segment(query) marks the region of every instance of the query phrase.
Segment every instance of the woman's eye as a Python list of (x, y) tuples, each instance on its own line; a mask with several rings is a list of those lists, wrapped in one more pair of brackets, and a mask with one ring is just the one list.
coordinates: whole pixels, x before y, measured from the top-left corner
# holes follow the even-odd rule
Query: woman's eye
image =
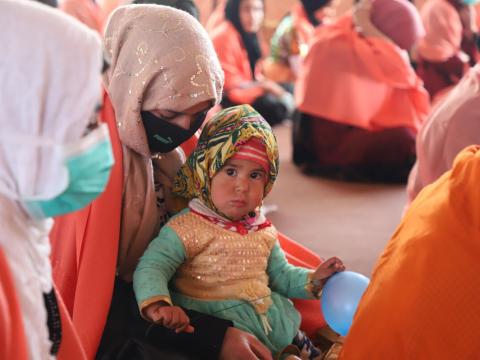
[(234, 176), (236, 174), (236, 170), (233, 168), (228, 168), (225, 170), (227, 175), (230, 176)]

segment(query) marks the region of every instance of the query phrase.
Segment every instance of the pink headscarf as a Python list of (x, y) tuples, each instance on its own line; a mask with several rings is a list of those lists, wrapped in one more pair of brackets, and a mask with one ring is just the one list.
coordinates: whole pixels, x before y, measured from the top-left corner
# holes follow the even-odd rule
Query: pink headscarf
[(120, 276), (128, 280), (134, 271), (137, 261), (149, 243), (158, 232), (165, 211), (156, 206), (156, 196), (154, 184), (154, 176), (163, 188), (163, 192), (170, 188), (169, 180), (173, 178), (182, 161), (174, 151), (164, 155), (153, 166), (146, 136), (140, 115), (141, 110), (165, 109), (180, 112), (209, 99), (213, 105), (220, 101), (223, 87), (223, 73), (212, 44), (205, 30), (195, 18), (185, 12), (168, 6), (150, 5), (130, 5), (117, 8), (112, 14), (107, 25), (104, 40), (105, 49), (111, 58), (111, 65), (104, 77), (105, 86), (114, 108), (120, 140), (123, 146), (124, 188), (121, 236), (118, 259), (118, 271)]
[(382, 33), (386, 35), (396, 44), (401, 48), (408, 51), (411, 50), (418, 40), (426, 34), (419, 14), (415, 6), (406, 0), (376, 0), (372, 2), (371, 15), (371, 21)]
[(450, 169), (457, 154), (464, 148), (470, 145), (480, 144), (480, 65), (476, 65), (434, 110), (423, 126), (418, 136), (416, 145), (417, 153), (417, 161), (410, 174), (407, 189), (409, 204), (423, 188), (436, 180), (445, 172)]
[(430, 0), (425, 3), (421, 10), (421, 17), (426, 31), (426, 35), (419, 43), (417, 49), (420, 56), (427, 60), (437, 62), (442, 62), (453, 56), (459, 52), (461, 48), (462, 34), (463, 28), (460, 17), (456, 9), (446, 0)]

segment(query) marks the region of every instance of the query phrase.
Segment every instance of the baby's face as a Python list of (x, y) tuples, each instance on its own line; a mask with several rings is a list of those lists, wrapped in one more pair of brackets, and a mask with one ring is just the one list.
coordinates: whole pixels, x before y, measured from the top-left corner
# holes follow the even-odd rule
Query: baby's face
[(255, 210), (262, 202), (264, 193), (264, 189), (268, 176), (260, 165), (252, 161), (240, 159), (234, 159), (226, 161), (226, 163), (213, 178), (211, 184), (211, 194), (212, 202), (219, 211), (231, 219), (235, 221), (239, 220), (250, 212)]

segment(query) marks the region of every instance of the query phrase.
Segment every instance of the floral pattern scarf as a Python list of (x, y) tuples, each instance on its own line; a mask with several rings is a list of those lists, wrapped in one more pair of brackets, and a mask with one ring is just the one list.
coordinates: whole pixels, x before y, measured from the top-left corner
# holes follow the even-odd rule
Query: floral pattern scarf
[(174, 193), (189, 200), (197, 198), (209, 208), (221, 216), (227, 218), (217, 210), (211, 199), (211, 180), (215, 175), (236, 152), (239, 146), (243, 145), (253, 137), (260, 139), (264, 145), (269, 163), (268, 179), (264, 191), (264, 197), (270, 192), (278, 175), (279, 159), (277, 142), (271, 128), (264, 118), (249, 105), (240, 105), (222, 110), (211, 119), (205, 126), (201, 134), (197, 147), (180, 169), (175, 178), (173, 188)]

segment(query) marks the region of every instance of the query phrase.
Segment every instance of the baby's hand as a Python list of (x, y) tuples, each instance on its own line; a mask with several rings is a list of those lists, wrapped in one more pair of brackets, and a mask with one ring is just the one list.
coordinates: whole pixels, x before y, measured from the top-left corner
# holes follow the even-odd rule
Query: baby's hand
[(144, 311), (145, 315), (153, 322), (157, 324), (161, 325), (170, 329), (174, 329), (176, 333), (184, 332), (191, 333), (194, 331), (194, 327), (190, 325), (190, 321), (184, 310), (177, 306), (170, 306), (162, 302), (158, 302), (148, 306)]
[(315, 271), (313, 275), (312, 279), (322, 283), (322, 286), (331, 275), (335, 274), (333, 273), (344, 271), (345, 267), (343, 263), (340, 259), (336, 257), (332, 257), (321, 264)]

